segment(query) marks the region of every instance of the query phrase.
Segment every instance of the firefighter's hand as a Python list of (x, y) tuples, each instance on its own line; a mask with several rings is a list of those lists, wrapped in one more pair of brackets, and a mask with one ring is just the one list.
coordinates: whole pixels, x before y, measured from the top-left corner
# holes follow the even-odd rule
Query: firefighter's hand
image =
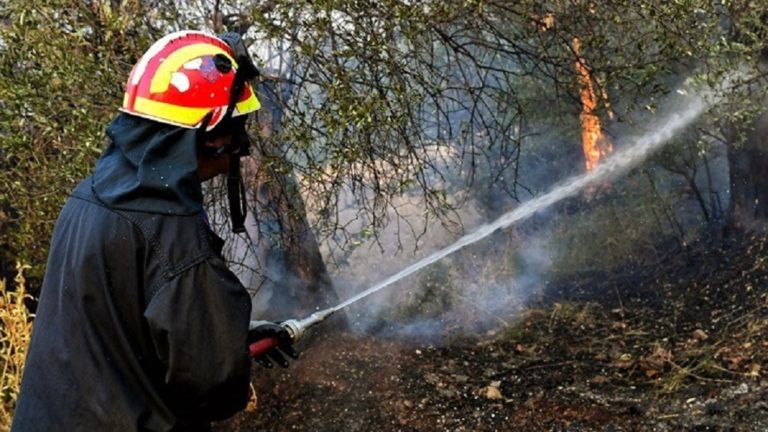
[(266, 368), (272, 368), (273, 361), (283, 367), (287, 367), (290, 365), (283, 355), (286, 354), (295, 360), (299, 356), (292, 346), (293, 342), (287, 330), (279, 324), (268, 321), (251, 321), (249, 328), (248, 341), (249, 345), (267, 338), (276, 338), (279, 342), (277, 346), (269, 350), (262, 355), (254, 358), (255, 361)]

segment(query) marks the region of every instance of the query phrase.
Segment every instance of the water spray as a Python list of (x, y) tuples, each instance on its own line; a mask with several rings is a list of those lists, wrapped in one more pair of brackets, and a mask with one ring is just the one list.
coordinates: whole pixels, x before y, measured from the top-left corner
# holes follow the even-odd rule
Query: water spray
[[(345, 308), (381, 290), (468, 245), (476, 242), (492, 234), (498, 229), (502, 229), (531, 216), (537, 212), (579, 192), (587, 186), (624, 171), (642, 160), (652, 152), (662, 146), (702, 114), (708, 105), (702, 99), (694, 99), (689, 105), (670, 116), (653, 131), (635, 139), (626, 149), (612, 155), (590, 172), (570, 178), (543, 195), (529, 200), (522, 205), (491, 222), (481, 226), (471, 233), (462, 237), (452, 244), (407, 267), (398, 273), (333, 307), (318, 311), (306, 318), (298, 320), (290, 319), (280, 324), (288, 331), (294, 343), (302, 338), (306, 330), (325, 320), (337, 311)], [(250, 345), (249, 352), (252, 357), (258, 357), (279, 344), (278, 338), (267, 338)]]

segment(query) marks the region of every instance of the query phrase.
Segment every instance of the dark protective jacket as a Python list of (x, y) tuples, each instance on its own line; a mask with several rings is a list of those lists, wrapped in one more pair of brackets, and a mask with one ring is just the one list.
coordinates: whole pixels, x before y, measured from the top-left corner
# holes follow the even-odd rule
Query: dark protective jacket
[(62, 210), (55, 227), (12, 431), (208, 431), (212, 420), (227, 418), (245, 406), (248, 392), (250, 363), (247, 353), (247, 335), (251, 304), (249, 295), (221, 258), (222, 241), (209, 229), (202, 208), (202, 195), (196, 169), (195, 131), (163, 125), (121, 113), (107, 129), (111, 142), (92, 174), (77, 187)]

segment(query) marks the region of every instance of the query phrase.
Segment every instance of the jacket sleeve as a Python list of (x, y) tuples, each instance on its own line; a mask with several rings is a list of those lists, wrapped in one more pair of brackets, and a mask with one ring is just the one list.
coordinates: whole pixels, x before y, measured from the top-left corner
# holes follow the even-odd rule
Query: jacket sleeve
[(157, 356), (165, 369), (164, 378), (166, 399), (171, 405), (171, 409), (181, 416), (211, 421), (227, 418), (245, 407), (248, 395), (250, 361), (247, 354), (247, 335), (251, 304), (249, 295), (236, 277), (218, 257), (212, 257), (172, 277), (152, 298), (144, 314), (148, 322)]

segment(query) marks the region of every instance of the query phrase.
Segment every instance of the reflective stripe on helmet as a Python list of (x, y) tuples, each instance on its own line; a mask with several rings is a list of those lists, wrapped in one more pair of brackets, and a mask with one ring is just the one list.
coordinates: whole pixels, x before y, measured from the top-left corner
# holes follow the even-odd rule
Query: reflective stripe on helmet
[[(135, 113), (154, 120), (164, 122), (188, 128), (193, 128), (197, 127), (205, 116), (213, 110), (217, 109), (224, 111), (226, 106), (217, 107), (213, 109), (208, 107), (204, 108), (186, 107), (145, 98), (137, 97), (134, 103), (134, 109)], [(162, 117), (155, 116), (150, 113), (163, 113)], [(172, 122), (168, 118), (176, 119)]]
[[(187, 128), (195, 128), (199, 127), (204, 117), (211, 111), (215, 111), (211, 123), (218, 123), (220, 117), (225, 111), (228, 106), (224, 105), (212, 109), (208, 108), (185, 107), (144, 98), (137, 97), (134, 102), (134, 108), (131, 112), (123, 108), (119, 110), (152, 120)], [(260, 108), (260, 103), (256, 97), (250, 97), (245, 100), (236, 104), (236, 108), (232, 116), (236, 117), (256, 111)], [(163, 118), (150, 114), (150, 113), (164, 112)], [(179, 121), (172, 121), (167, 119), (170, 118), (179, 119)], [(209, 126), (208, 130), (214, 129)], [(250, 88), (251, 93), (254, 91)]]
[(234, 114), (233, 112), (233, 117), (235, 117), (253, 112), (258, 110), (261, 106), (260, 101), (255, 97), (255, 93), (251, 85), (249, 83), (246, 90), (254, 97), (248, 97), (241, 101), (236, 104), (236, 108)]

